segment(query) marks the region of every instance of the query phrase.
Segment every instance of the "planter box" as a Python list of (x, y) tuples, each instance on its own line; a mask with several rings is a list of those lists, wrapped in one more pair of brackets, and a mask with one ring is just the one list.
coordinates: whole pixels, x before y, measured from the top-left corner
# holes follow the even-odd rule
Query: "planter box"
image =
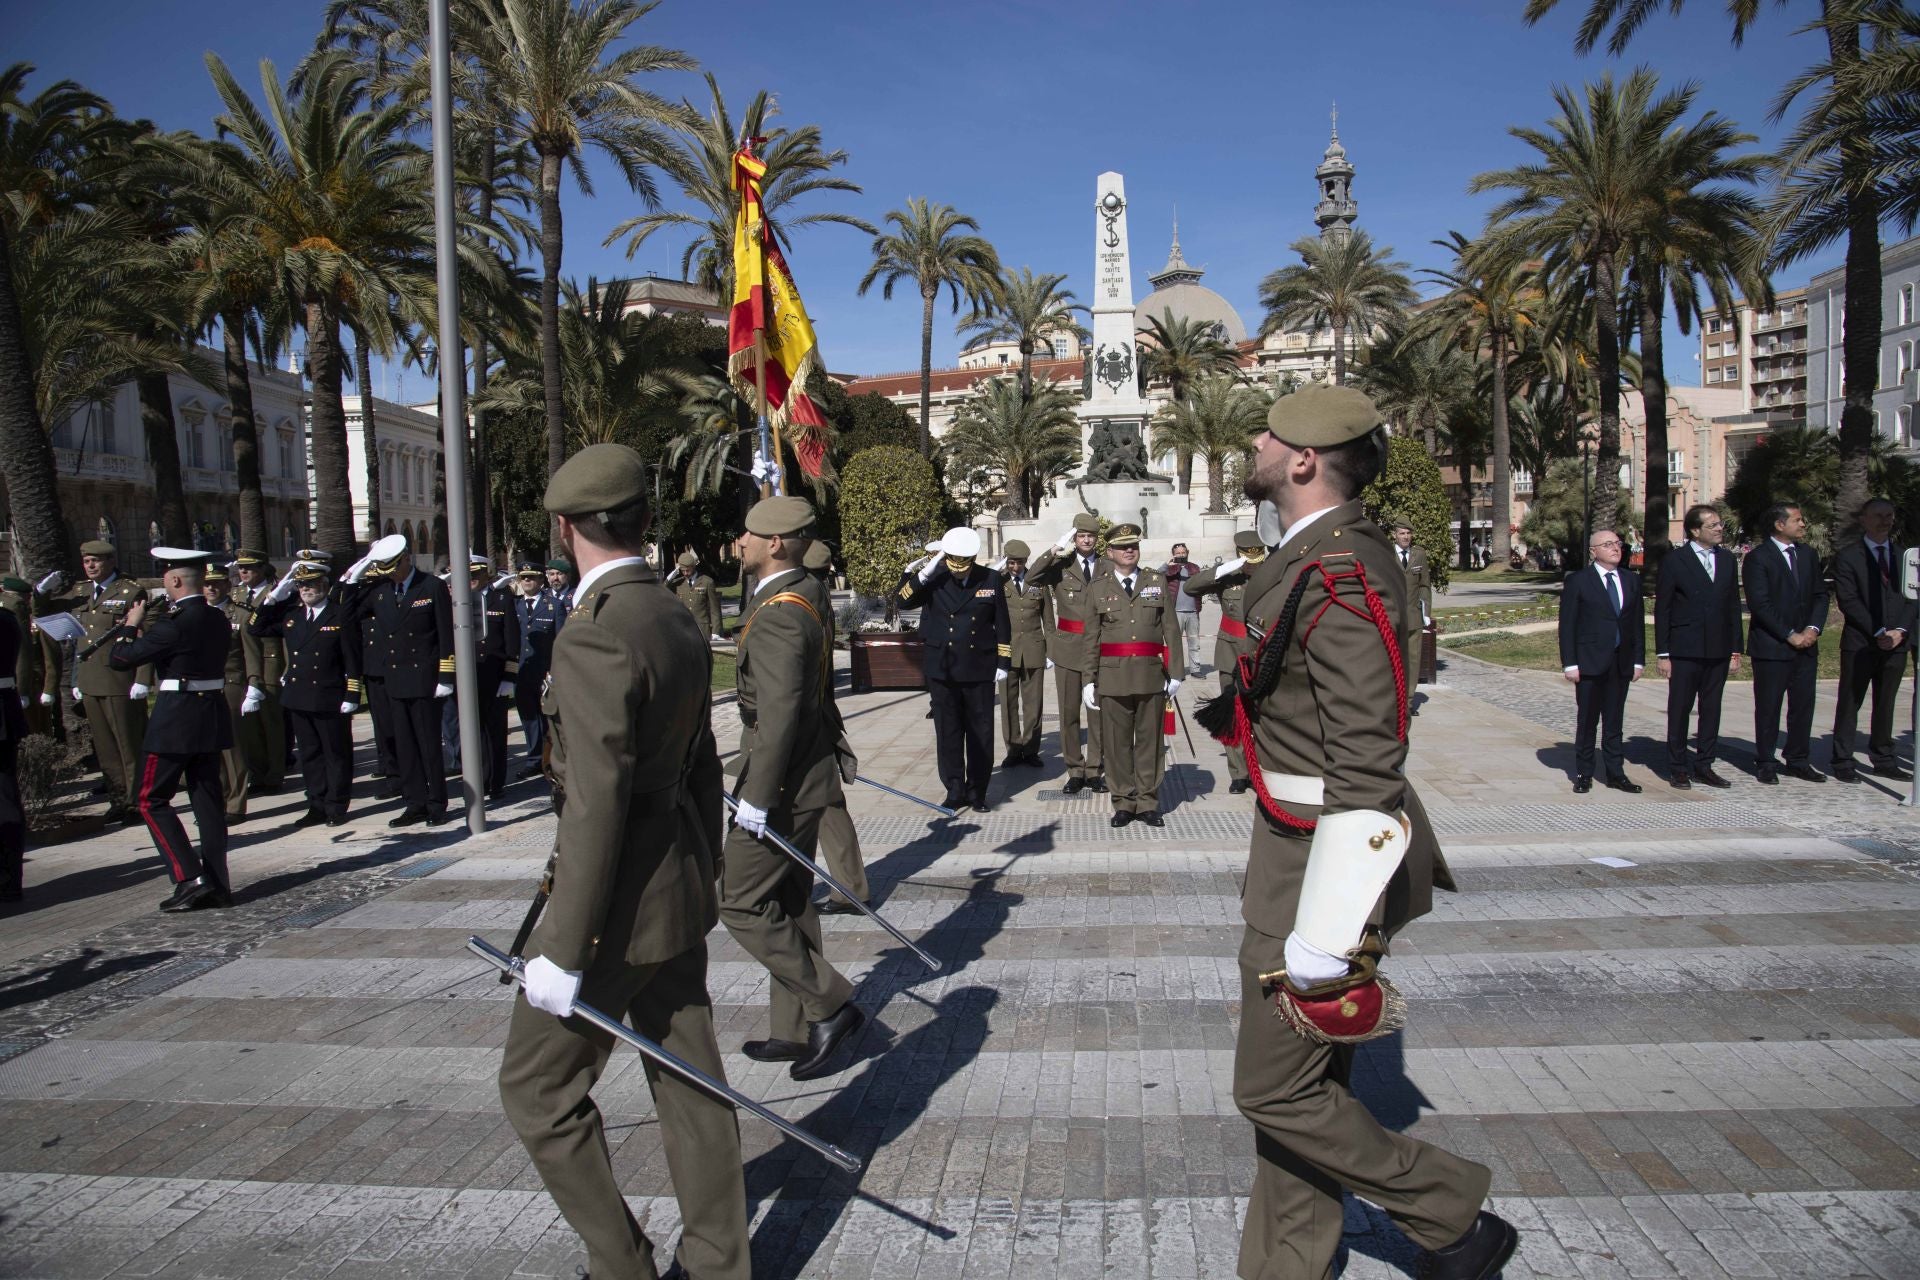
[(856, 693), (880, 690), (925, 689), (926, 685), (923, 666), (925, 643), (917, 633), (909, 632), (852, 633), (848, 637), (851, 653), (851, 690)]

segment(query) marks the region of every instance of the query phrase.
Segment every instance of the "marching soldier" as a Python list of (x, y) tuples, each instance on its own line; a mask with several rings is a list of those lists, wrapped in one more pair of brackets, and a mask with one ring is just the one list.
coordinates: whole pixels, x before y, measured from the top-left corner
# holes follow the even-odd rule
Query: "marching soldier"
[(470, 567), (473, 608), (478, 620), (476, 629), (479, 670), (478, 690), (481, 701), (481, 721), (486, 751), (485, 790), (488, 799), (499, 797), (511, 779), (508, 769), (507, 740), (507, 710), (516, 693), (521, 647), (518, 612), (507, 590), (505, 577), (489, 585), (493, 567), (486, 557), (473, 555)]
[(296, 560), (288, 574), (257, 603), (249, 629), (252, 636), (283, 644), (288, 665), (282, 700), (292, 730), (308, 803), (307, 812), (294, 824), (296, 828), (319, 824), (344, 825), (350, 798), (352, 771), (351, 717), (358, 708), (363, 690), (359, 674), (360, 646), (348, 606), (332, 599), (330, 568), (322, 561)]
[(1081, 695), (1084, 706), (1099, 708), (1105, 762), (1113, 789), (1113, 827), (1123, 827), (1135, 820), (1162, 827), (1158, 794), (1165, 762), (1164, 725), (1181, 682), (1175, 673), (1185, 670), (1180, 626), (1174, 600), (1163, 573), (1140, 565), (1140, 529), (1123, 523), (1110, 529), (1108, 540), (1113, 569), (1090, 590), (1088, 645), (1099, 661)]
[(446, 583), (414, 566), (404, 535), (389, 535), (377, 541), (366, 556), (349, 568), (345, 581), (360, 587), (349, 613), (355, 626), (372, 624), (392, 722), (395, 758), (404, 804), (402, 812), (388, 822), (391, 829), (420, 824), (435, 826), (445, 820), (447, 793), (441, 746), (441, 700), (451, 696), (454, 670), (451, 599)]
[[(504, 1108), (556, 1203), (587, 1247), (589, 1275), (647, 1279), (659, 1275), (653, 1247), (625, 1205), (591, 1090), (608, 1062), (613, 1038), (571, 1014), (577, 999), (630, 1022), (635, 1030), (716, 1079), (725, 1080), (708, 993), (706, 936), (716, 919), (714, 839), (721, 822), (721, 773), (709, 722), (711, 657), (703, 635), (640, 555), (648, 519), (646, 466), (630, 448), (604, 443), (583, 449), (557, 471), (546, 490), (545, 509), (559, 517), (560, 537), (584, 570), (573, 618), (555, 642), (549, 694), (554, 765), (569, 798), (560, 815), (549, 900), (529, 942), (523, 999), (516, 999), (499, 1079)], [(731, 1107), (647, 1060), (643, 1065), (654, 1100), (684, 1226), (671, 1276), (747, 1280), (752, 1271), (738, 1123)]]
[[(277, 794), (284, 784), (289, 748), (280, 700), (281, 678), (285, 671), (284, 651), (277, 640), (261, 641), (257, 657), (251, 662), (245, 712), (235, 723), (239, 747), (247, 761), (251, 792), (266, 795)], [(249, 611), (270, 592), (275, 583), (275, 569), (263, 552), (239, 547), (232, 563), (241, 588), (231, 593), (236, 603)]]
[[(1235, 684), (1238, 657), (1254, 650), (1245, 622), (1246, 588), (1249, 573), (1266, 559), (1267, 550), (1257, 531), (1247, 530), (1235, 534), (1236, 557), (1190, 578), (1183, 588), (1186, 595), (1200, 600), (1209, 595), (1218, 595), (1221, 613), (1213, 660), (1223, 694), (1230, 694)], [(1231, 794), (1245, 793), (1250, 785), (1243, 753), (1230, 748), (1226, 751)]]
[(720, 596), (714, 578), (698, 570), (698, 556), (689, 549), (678, 557), (675, 570), (668, 576), (668, 582), (677, 597), (707, 634), (710, 641), (721, 641), (724, 637)]
[(224, 816), (229, 826), (245, 820), (250, 781), (245, 754), (240, 744), (240, 731), (248, 694), (253, 689), (249, 671), (249, 649), (258, 650), (260, 642), (247, 631), (254, 611), (235, 602), (230, 595), (231, 583), (227, 567), (209, 562), (203, 576), (203, 594), (209, 606), (227, 620), (230, 631), (225, 670), (225, 696), (230, 722), (235, 728), (235, 743), (222, 752), (222, 784)]
[(1099, 523), (1096, 517), (1084, 513), (1073, 516), (1072, 528), (1031, 563), (1030, 582), (1051, 589), (1055, 624), (1047, 639), (1049, 664), (1055, 672), (1056, 704), (1059, 712), (1061, 749), (1068, 775), (1063, 788), (1067, 795), (1085, 788), (1102, 793), (1108, 789), (1102, 774), (1102, 744), (1097, 708), (1087, 707), (1087, 738), (1083, 756), (1080, 734), (1084, 687), (1090, 684), (1099, 664), (1087, 641), (1092, 584), (1112, 568), (1112, 561), (1097, 552)]
[(831, 656), (826, 650), (826, 626), (813, 599), (803, 592), (803, 560), (815, 513), (806, 499), (784, 496), (762, 499), (749, 510), (742, 542), (742, 565), (759, 583), (738, 628), (737, 702), (743, 726), (736, 763), (738, 807), (724, 846), (720, 915), (734, 939), (771, 973), (770, 1038), (745, 1042), (741, 1051), (758, 1061), (789, 1061), (791, 1079), (808, 1080), (829, 1074), (833, 1057), (858, 1033), (866, 1017), (852, 1001), (852, 984), (825, 959), (817, 914), (810, 899), (811, 876), (764, 838), (776, 830), (806, 856), (814, 856), (823, 812), (842, 795), (836, 729), (830, 709)]
[[(153, 674), (150, 666), (124, 671), (110, 665), (108, 645), (96, 643), (120, 626), (134, 605), (147, 599), (144, 587), (119, 573), (113, 543), (94, 539), (80, 546), (84, 580), (65, 590), (65, 574), (51, 573), (35, 586), (36, 613), (69, 612), (84, 628), (71, 675), (73, 701), (83, 710), (91, 733), (95, 754), (110, 792), (108, 819), (131, 823), (139, 816), (133, 805), (138, 784), (141, 747), (147, 724), (147, 701)], [(83, 660), (77, 654), (92, 649)]]
[(550, 667), (552, 649), (563, 614), (558, 603), (547, 588), (542, 570), (530, 561), (522, 564), (517, 573), (520, 596), (515, 604), (521, 640), (520, 665), (515, 680), (515, 704), (527, 752), (527, 762), (519, 776), (524, 779), (539, 774), (545, 724), (540, 709), (541, 687)]
[[(211, 553), (156, 546), (151, 553), (164, 570), (163, 588), (170, 605), (149, 625), (147, 600), (133, 602), (114, 629), (107, 660), (114, 671), (151, 670), (157, 679), (157, 700), (146, 727), (135, 803), (174, 879), (174, 893), (159, 906), (163, 912), (182, 912), (232, 905), (226, 855), (227, 833), (221, 781), (221, 754), (234, 744), (233, 728), (224, 695), (232, 623), (203, 598), (203, 575)], [(170, 802), (184, 779), (200, 837), (197, 854)]]
[(923, 664), (934, 716), (939, 770), (950, 809), (969, 804), (978, 812), (987, 812), (992, 749), (995, 687), (1009, 679), (1011, 647), (1009, 612), (1000, 576), (975, 561), (981, 542), (976, 530), (955, 526), (941, 539), (941, 554), (926, 561), (917, 571), (904, 572), (897, 594), (902, 607), (920, 607), (920, 634), (925, 643)]
[(1433, 886), (1453, 887), (1425, 814), (1405, 775), (1407, 682), (1395, 659), (1408, 584), (1394, 552), (1356, 498), (1386, 458), (1386, 433), (1374, 405), (1356, 390), (1313, 385), (1275, 401), (1257, 448), (1247, 496), (1276, 504), (1285, 532), (1277, 551), (1249, 575), (1247, 618), (1262, 635), (1251, 684), (1237, 695), (1248, 719), (1261, 785), (1242, 904), (1246, 927), (1240, 951), (1242, 1015), (1235, 1058), (1234, 1100), (1256, 1129), (1256, 1174), (1239, 1257), (1240, 1277), (1329, 1274), (1341, 1237), (1343, 1187), (1380, 1206), (1427, 1254), (1419, 1274), (1432, 1280), (1489, 1280), (1511, 1257), (1518, 1239), (1512, 1226), (1481, 1210), (1491, 1180), (1487, 1168), (1383, 1127), (1348, 1088), (1355, 1044), (1396, 1026), (1398, 997), (1375, 973), (1384, 944), (1405, 923), (1430, 909)]
[[(844, 787), (854, 783), (857, 772), (857, 758), (850, 747), (830, 680), (827, 692), (837, 736), (836, 747), (843, 787), (841, 798), (827, 806), (821, 817), (819, 846), (827, 870), (863, 902), (871, 900), (857, 829), (848, 811)], [(806, 595), (823, 619), (829, 658), (833, 652), (836, 628), (831, 599), (830, 576), (832, 569), (832, 554), (825, 541), (811, 540), (803, 560), (808, 579), (796, 581), (795, 589)], [(816, 908), (820, 914), (860, 914), (851, 901), (830, 888), (826, 900)]]
[(61, 655), (59, 646), (32, 625), (32, 586), (22, 578), (8, 577), (0, 580), (0, 606), (15, 617), (22, 639), (13, 668), (15, 686), (25, 719), (27, 733), (49, 734), (64, 742), (64, 726), (59, 704)]
[(1026, 566), (1031, 551), (1025, 542), (1013, 539), (1006, 544), (1002, 576), (1010, 629), (1010, 673), (1001, 687), (1002, 732), (1008, 749), (1001, 766), (1022, 765), (1040, 768), (1039, 742), (1044, 699), (1044, 671), (1055, 665), (1047, 657), (1047, 635), (1053, 628), (1052, 596), (1048, 589), (1032, 581)]
[[(29, 730), (18, 690), (9, 683), (15, 678), (0, 676), (0, 902), (19, 902), (23, 897), (25, 814), (17, 778), (17, 755), (20, 742)], [(10, 668), (17, 659), (17, 652), (31, 646), (33, 638), (12, 608), (0, 610), (0, 673)]]

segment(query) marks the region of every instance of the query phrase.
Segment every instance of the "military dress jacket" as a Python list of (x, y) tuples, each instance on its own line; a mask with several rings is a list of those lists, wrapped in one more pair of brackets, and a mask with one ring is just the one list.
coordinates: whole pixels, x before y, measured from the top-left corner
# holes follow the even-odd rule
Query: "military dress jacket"
[(904, 574), (897, 594), (902, 607), (920, 609), (919, 634), (924, 641), (923, 672), (929, 680), (960, 682), (992, 681), (999, 670), (1010, 669), (1011, 642), (1009, 613), (1001, 576), (986, 565), (973, 564), (963, 576), (955, 577), (942, 562), (924, 584), (915, 574)]
[(224, 681), (229, 688), (242, 688), (248, 684), (246, 647), (250, 637), (247, 630), (253, 616), (251, 610), (234, 602), (230, 598), (213, 608), (228, 620), (230, 631)]
[(263, 602), (250, 623), (251, 634), (283, 643), (287, 657), (286, 679), (281, 691), (281, 706), (293, 711), (320, 716), (337, 714), (343, 702), (362, 702), (361, 646), (350, 609), (332, 601), (323, 602), (317, 617), (309, 619), (306, 605), (294, 598), (277, 602)]
[(1136, 569), (1132, 597), (1123, 587), (1124, 571), (1117, 566), (1095, 582), (1090, 593), (1093, 619), (1087, 630), (1098, 659), (1096, 686), (1099, 696), (1134, 696), (1161, 692), (1169, 675), (1186, 670), (1174, 593), (1161, 571), (1141, 566)]
[[(76, 654), (120, 626), (129, 607), (148, 596), (147, 589), (135, 580), (116, 573), (95, 599), (95, 584), (83, 579), (56, 597), (35, 592), (35, 612), (41, 614), (68, 612), (85, 627), (86, 637), (77, 643)], [(71, 684), (87, 696), (127, 696), (134, 682), (151, 686), (155, 675), (150, 665), (124, 671), (109, 664), (110, 645), (101, 645), (72, 672)]]
[(43, 638), (31, 627), (32, 605), (29, 593), (0, 590), (0, 610), (14, 616), (22, 639), (11, 663), (0, 663), (0, 675), (6, 675), (10, 668), (15, 682), (15, 689), (22, 703), (35, 702), (42, 693), (52, 693), (58, 699), (60, 691), (57, 681), (58, 664), (46, 662), (46, 647), (42, 643)]
[(519, 617), (514, 601), (505, 588), (488, 586), (471, 597), (481, 621), (476, 630), (476, 644), (481, 698), (493, 697), (498, 685), (518, 675), (522, 646)]
[(1077, 551), (1061, 553), (1056, 546), (1043, 550), (1029, 565), (1028, 582), (1051, 588), (1054, 624), (1047, 636), (1048, 657), (1058, 666), (1084, 674), (1094, 671), (1097, 665), (1087, 632), (1092, 613), (1090, 592), (1092, 584), (1113, 571), (1113, 562), (1103, 556), (1096, 557), (1091, 578), (1085, 574)]
[(712, 576), (696, 572), (690, 575), (682, 574), (674, 583), (674, 594), (688, 610), (705, 635), (722, 635), (722, 608), (719, 590)]
[[(1375, 913), (1387, 936), (1431, 909), (1433, 887), (1454, 888), (1433, 830), (1404, 769), (1408, 746), (1402, 738), (1388, 643), (1369, 614), (1358, 576), (1339, 579), (1334, 600), (1317, 570), (1312, 572), (1287, 641), (1285, 666), (1274, 690), (1255, 707), (1252, 726), (1260, 769), (1320, 781), (1322, 804), (1280, 801), (1280, 808), (1297, 819), (1314, 820), (1324, 813), (1370, 810), (1405, 815), (1412, 829), (1409, 849)], [(1336, 575), (1363, 566), (1366, 582), (1382, 600), (1390, 629), (1406, 613), (1408, 585), (1392, 546), (1356, 500), (1330, 509), (1254, 568), (1249, 579), (1247, 620), (1267, 635), (1280, 620), (1290, 591), (1303, 570), (1316, 561)], [(1257, 831), (1242, 897), (1242, 918), (1255, 931), (1282, 939), (1293, 929), (1309, 839), (1260, 840)], [(1264, 815), (1256, 821), (1285, 830)]]
[(827, 649), (827, 622), (804, 570), (779, 573), (764, 580), (750, 601), (737, 634), (736, 693), (742, 727), (737, 764), (739, 798), (771, 813), (783, 807), (802, 811), (824, 808), (843, 798), (836, 740), (840, 735), (831, 700), (831, 655)]
[[(277, 634), (261, 635), (250, 630), (257, 611), (254, 607), (230, 599), (220, 609), (229, 620), (240, 649), (239, 682), (278, 698), (287, 669), (285, 650)], [(228, 669), (229, 683), (233, 683), (235, 674), (231, 651)], [(257, 592), (254, 597), (255, 604), (264, 605), (267, 599), (266, 594)]]
[[(122, 624), (120, 636), (106, 649), (113, 669), (126, 672), (151, 667), (154, 677), (155, 700), (147, 721), (143, 750), (151, 754), (188, 755), (220, 752), (234, 746), (234, 728), (225, 695), (225, 670), (233, 632), (229, 619), (200, 596), (191, 595), (174, 602), (165, 615), (150, 623), (137, 636)], [(212, 688), (198, 691), (188, 685), (209, 682)], [(149, 605), (149, 613), (160, 612), (161, 604)]]
[[(386, 579), (370, 584), (359, 597), (352, 619), (357, 627), (371, 621), (377, 634), (369, 647), (378, 654), (377, 665), (391, 696), (403, 698), (432, 697), (437, 684), (453, 682), (454, 662), (451, 594), (446, 582), (416, 569), (407, 583)], [(367, 671), (372, 674), (377, 661), (369, 658)]]
[(838, 707), (831, 667), (837, 627), (833, 611), (830, 584), (815, 571), (810, 570), (787, 588), (805, 596), (819, 613), (825, 630), (829, 670), (826, 686), (827, 713), (834, 727), (836, 755), (843, 783), (851, 786), (856, 779), (858, 760), (846, 732), (843, 716)]
[(550, 591), (544, 588), (532, 596), (521, 596), (514, 602), (521, 637), (520, 662), (522, 672), (543, 675), (549, 670), (552, 650), (564, 611)]
[(1029, 570), (1017, 583), (1012, 574), (1003, 574), (1011, 639), (1011, 668), (1017, 670), (1043, 669), (1048, 656), (1047, 648), (1049, 635), (1054, 629), (1053, 592), (1046, 586), (1036, 582)]
[(663, 962), (699, 944), (718, 921), (717, 859), (722, 822), (721, 769), (710, 725), (711, 656), (705, 636), (645, 563), (610, 568), (579, 597), (554, 645), (552, 669), (542, 698), (553, 746), (551, 766), (567, 798), (557, 826), (552, 892), (528, 948), (570, 971), (586, 971), (614, 963), (639, 965)]
[(1232, 672), (1239, 656), (1253, 651), (1255, 644), (1246, 628), (1247, 586), (1250, 572), (1258, 568), (1258, 564), (1247, 564), (1226, 575), (1220, 575), (1217, 568), (1209, 568), (1188, 579), (1182, 588), (1186, 595), (1198, 599), (1211, 595), (1218, 596), (1221, 612), (1221, 619), (1216, 638), (1213, 664), (1217, 672)]

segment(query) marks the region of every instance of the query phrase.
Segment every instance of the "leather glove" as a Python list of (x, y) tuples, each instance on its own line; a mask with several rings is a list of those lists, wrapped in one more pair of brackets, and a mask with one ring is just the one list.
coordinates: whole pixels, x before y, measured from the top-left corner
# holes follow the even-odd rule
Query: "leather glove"
[(1009, 677), (1009, 671), (1006, 669), (997, 669), (994, 678), (996, 684), (1005, 682)]
[(46, 692), (42, 692), (39, 697), (40, 706), (53, 706), (55, 701), (53, 694)]
[(81, 690), (76, 685), (71, 691), (73, 700), (76, 704), (83, 701), (83, 695)]
[(502, 680), (496, 692), (496, 696), (502, 698), (514, 697), (516, 691), (516, 686), (514, 680)]
[(452, 685), (445, 683), (437, 683), (435, 687), (433, 696), (437, 698), (443, 698), (452, 696), (455, 692)]
[(144, 701), (149, 697), (150, 689), (148, 685), (136, 682), (130, 686), (129, 693), (130, 698), (136, 701)]
[(524, 993), (529, 1005), (558, 1017), (566, 1017), (572, 1014), (581, 983), (581, 973), (564, 970), (543, 956), (537, 956), (524, 967)]
[(257, 687), (249, 686), (244, 696), (241, 710), (243, 715), (258, 712), (264, 703), (264, 693)]
[(1083, 688), (1081, 700), (1083, 705), (1090, 710), (1097, 709), (1097, 698), (1096, 689), (1094, 683), (1087, 683)]
[(368, 555), (355, 562), (347, 571), (344, 577), (344, 582), (356, 584), (360, 582), (368, 569), (373, 563), (371, 555)]
[(345, 715), (351, 715), (357, 712), (357, 703), (350, 701), (342, 701), (339, 706), (339, 713)]
[(737, 825), (757, 837), (763, 836), (766, 830), (768, 815), (767, 811), (742, 800), (734, 813), (734, 820)]
[(1216, 569), (1216, 577), (1224, 577), (1243, 569), (1246, 563), (1243, 555), (1221, 563)]
[(1330, 955), (1302, 939), (1297, 933), (1290, 933), (1285, 944), (1285, 962), (1288, 979), (1297, 987), (1303, 988), (1346, 976), (1353, 967), (1343, 958)]
[(291, 570), (279, 580), (268, 594), (268, 600), (277, 603), (286, 601), (294, 594), (296, 587)]
[(56, 594), (66, 586), (66, 578), (63, 572), (56, 569), (43, 577), (36, 585), (36, 591), (44, 595)]
[(1179, 678), (1170, 678), (1165, 682), (1164, 693), (1167, 698), (1172, 698), (1177, 694), (1182, 682)]
[(1051, 658), (1047, 658), (1045, 661), (1045, 670), (1054, 670), (1055, 664)]

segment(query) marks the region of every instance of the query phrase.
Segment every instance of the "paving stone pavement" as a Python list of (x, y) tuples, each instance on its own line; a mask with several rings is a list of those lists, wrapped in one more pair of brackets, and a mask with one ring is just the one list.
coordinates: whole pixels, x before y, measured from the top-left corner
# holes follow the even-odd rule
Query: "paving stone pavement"
[[(1709, 792), (1571, 796), (1562, 775), (1573, 706), (1555, 680), (1452, 657), (1414, 724), (1411, 764), (1463, 889), (1404, 934), (1389, 965), (1414, 1006), (1408, 1030), (1361, 1052), (1355, 1088), (1385, 1122), (1490, 1165), (1497, 1208), (1523, 1231), (1509, 1276), (1920, 1277), (1920, 828), (1884, 789), (1795, 786)], [(553, 836), (537, 783), (518, 784), (484, 837), (447, 829), (390, 839), (391, 803), (360, 801), (346, 830), (292, 833), (298, 801), (270, 799), (235, 841), (238, 908), (181, 919), (157, 915), (158, 862), (137, 830), (101, 833), (33, 852), (27, 904), (0, 917), (0, 1277), (570, 1277), (585, 1258), (499, 1112), (494, 1083), (510, 994), (462, 950), (468, 933), (508, 940)], [(889, 917), (947, 965), (935, 976), (864, 919), (828, 918), (827, 943), (874, 1019), (843, 1072), (803, 1086), (736, 1050), (763, 1032), (767, 977), (721, 930), (712, 939), (711, 989), (733, 1084), (866, 1160), (858, 1178), (837, 1173), (752, 1120), (743, 1124), (757, 1276), (780, 1277), (1230, 1277), (1253, 1171), (1250, 1130), (1231, 1102), (1238, 889), (1253, 812), (1225, 791), (1221, 758), (1177, 747), (1164, 829), (1106, 827), (1104, 797), (1061, 795), (1059, 765), (996, 775), (993, 812), (946, 821), (865, 788), (853, 800), (876, 894)], [(667, 1247), (680, 1221), (642, 1072), (622, 1055), (597, 1090), (635, 1216)], [(922, 699), (885, 692), (845, 699), (853, 734), (872, 773), (918, 794), (938, 794)], [(1349, 1200), (1344, 1276), (1411, 1275), (1414, 1251), (1377, 1208)], [(1660, 765), (1658, 695), (1636, 689), (1628, 723), (1637, 763)], [(1729, 728), (1747, 713), (1729, 690)]]

